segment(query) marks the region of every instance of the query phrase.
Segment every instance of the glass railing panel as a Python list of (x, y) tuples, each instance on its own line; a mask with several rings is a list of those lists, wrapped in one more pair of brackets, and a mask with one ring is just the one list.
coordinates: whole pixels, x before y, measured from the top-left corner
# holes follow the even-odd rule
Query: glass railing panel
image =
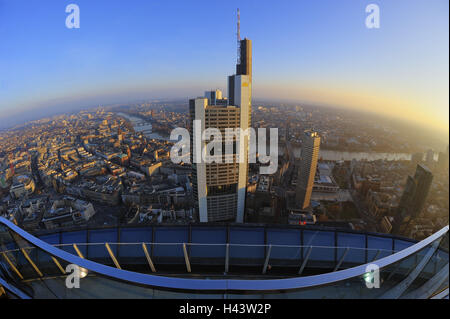
[(301, 229), (273, 229), (267, 228), (266, 233), (267, 238), (266, 241), (267, 244), (287, 246), (302, 246), (301, 237)]
[(396, 271), (396, 275), (400, 275), (406, 277), (420, 262), (427, 254), (431, 249), (430, 246), (429, 246), (412, 255), (406, 259), (399, 263), (399, 267)]
[(368, 262), (370, 262), (374, 260), (374, 258), (379, 259), (383, 258), (393, 253), (392, 249), (393, 247), (393, 239), (391, 238), (387, 238), (378, 236), (374, 236), (368, 235), (367, 238), (367, 244), (368, 252), (367, 256)]
[(415, 242), (402, 240), (398, 239), (394, 239), (394, 251), (397, 252), (405, 249), (415, 244)]
[(28, 248), (22, 248), (18, 250), (13, 251), (12, 253), (14, 256), (13, 260), (16, 259), (16, 266), (19, 271), (25, 279), (35, 278), (44, 276), (43, 274), (36, 265), (37, 263), (36, 257), (37, 251), (33, 246)]
[(18, 278), (21, 280), (26, 278), (30, 278), (30, 274), (26, 273), (22, 274), (21, 269), (22, 271), (23, 265), (19, 264), (18, 260), (19, 256), (19, 250), (15, 249), (15, 250), (4, 251), (0, 254), (1, 258), (2, 264), (8, 271), (11, 274), (16, 278)]
[(56, 245), (60, 244), (60, 234), (58, 233), (53, 233), (55, 234), (50, 234), (38, 236), (38, 238), (52, 245)]
[(152, 247), (152, 253), (153, 251), (152, 257), (155, 263), (184, 263), (184, 258), (183, 243), (152, 243), (148, 248)]
[(79, 231), (74, 231), (62, 232), (60, 233), (61, 239), (61, 244), (83, 243), (88, 243), (88, 235), (87, 230), (81, 230)]
[[(141, 243), (141, 245), (132, 245), (128, 246), (124, 249), (119, 249), (118, 256), (119, 254), (119, 258), (125, 258), (128, 264), (135, 264), (134, 260), (138, 257), (142, 256), (144, 253), (142, 246), (142, 243), (151, 243), (152, 241), (153, 232), (152, 227), (134, 227), (130, 228), (126, 227), (120, 229), (120, 243)], [(151, 248), (152, 250), (152, 245), (147, 245), (147, 248), (150, 254), (152, 253)]]
[[(317, 246), (313, 246), (313, 247), (309, 255), (308, 262), (307, 266), (313, 267), (326, 268), (333, 268), (336, 262), (336, 250), (334, 246), (330, 247)], [(303, 249), (303, 258), (307, 258), (309, 251), (308, 249)]]
[(392, 254), (392, 250), (374, 249), (370, 248), (366, 250), (367, 258), (367, 263), (371, 263), (375, 261), (388, 256)]
[(337, 259), (338, 263), (342, 258), (343, 260), (343, 264), (364, 264), (366, 261), (366, 250), (363, 248), (352, 247), (348, 248), (341, 247), (337, 248), (336, 247), (337, 253)]
[(265, 245), (265, 233), (264, 228), (260, 227), (233, 227), (235, 226), (229, 228), (229, 240), (230, 244), (238, 244), (261, 245)]
[(306, 248), (299, 246), (274, 245), (272, 246), (270, 256), (269, 264), (272, 266), (295, 266), (299, 268), (301, 264), (302, 260), (302, 250)]
[[(366, 256), (365, 252), (366, 244), (366, 236), (362, 234), (347, 233), (341, 232), (337, 232), (337, 240), (336, 247), (344, 247), (361, 248), (360, 250), (356, 249), (352, 249), (346, 253), (345, 260), (348, 262), (361, 264), (366, 262)], [(345, 252), (345, 249), (340, 248), (337, 252), (337, 259), (339, 260)]]
[[(252, 295), (253, 298), (276, 299), (370, 299), (377, 298), (383, 294), (387, 289), (384, 287), (368, 289), (364, 275), (355, 277), (340, 281), (334, 282), (328, 285), (319, 286), (302, 289), (282, 290), (256, 293)], [(238, 293), (234, 293), (229, 295), (232, 298), (242, 298), (242, 295)]]
[(117, 243), (118, 241), (118, 232), (117, 228), (113, 228), (111, 229), (103, 229), (89, 230), (88, 234), (89, 238), (88, 237), (87, 243)]
[[(143, 243), (109, 243), (110, 248), (114, 255), (120, 265), (121, 269), (138, 272), (149, 273), (151, 270), (145, 251), (143, 247)], [(146, 251), (151, 263), (153, 262), (151, 255), (151, 244), (146, 243)], [(109, 263), (111, 266), (111, 261)], [(113, 266), (115, 267), (115, 263)]]
[[(144, 253), (144, 249), (142, 246), (143, 243), (138, 243), (140, 242), (134, 243), (122, 242), (117, 250), (118, 250), (117, 255), (119, 259), (124, 261), (127, 264), (135, 264), (139, 262), (140, 264), (141, 260), (141, 259), (145, 257)], [(151, 254), (151, 244), (146, 243), (146, 245), (148, 253)]]
[[(61, 249), (71, 254), (79, 256), (73, 245), (75, 243), (78, 247), (78, 244), (84, 244), (88, 242), (87, 239), (87, 232), (88, 231), (85, 230), (81, 231), (61, 232)], [(79, 249), (79, 250), (83, 256), (87, 256), (87, 249), (86, 245), (81, 245)]]
[(227, 250), (227, 246), (223, 244), (202, 244), (195, 243), (187, 245), (190, 258), (190, 261), (195, 264), (203, 264), (224, 265), (226, 257)]
[(350, 248), (344, 248), (338, 247), (340, 248), (336, 248), (337, 252), (337, 262), (336, 266), (339, 269), (344, 269), (367, 263), (366, 262), (366, 256), (368, 252), (366, 249), (362, 248), (348, 247)]
[(13, 250), (18, 248), (8, 228), (7, 227), (0, 224), (0, 252), (3, 251)]
[(55, 266), (53, 261), (48, 254), (41, 250), (35, 247), (25, 247), (11, 252), (14, 257), (9, 256), (9, 259), (15, 263), (15, 266), (20, 274), (24, 277), (25, 280), (44, 277), (45, 276), (53, 275), (56, 273), (61, 273), (53, 266)]
[(303, 246), (314, 246), (333, 247), (337, 246), (335, 242), (335, 232), (321, 231), (303, 230)]
[[(91, 260), (95, 262), (107, 265), (112, 265), (112, 262), (105, 245), (105, 243), (92, 243), (86, 244), (78, 243), (80, 244), (76, 244), (76, 245), (78, 249), (83, 255), (85, 259)], [(82, 253), (84, 251), (87, 253)]]
[[(127, 265), (125, 260), (121, 260), (118, 256), (119, 256), (119, 251), (125, 249), (125, 250), (134, 245), (125, 244), (109, 243), (107, 245), (103, 245), (107, 253), (109, 260), (107, 264), (117, 268), (126, 269), (128, 265)], [(139, 259), (141, 265), (145, 265), (145, 258), (143, 250), (141, 255), (138, 259)]]
[[(448, 255), (444, 250), (448, 245), (448, 232), (447, 235), (443, 237), (439, 244), (438, 249), (434, 250), (433, 254), (426, 264), (402, 296), (406, 298), (417, 297), (425, 295), (431, 295), (434, 291), (438, 291), (439, 287), (448, 286), (449, 281), (448, 274), (449, 273), (448, 266)], [(430, 251), (435, 247), (427, 247), (426, 251)]]
[[(123, 243), (142, 243), (140, 242), (151, 243), (152, 241), (152, 228), (150, 227), (126, 227), (120, 229), (120, 242)], [(128, 256), (126, 250), (123, 257), (131, 257), (134, 252), (130, 252), (130, 256)]]
[(29, 286), (34, 290), (34, 295), (40, 298), (49, 298), (54, 299), (56, 295), (60, 298), (75, 299), (101, 299), (105, 298), (112, 299), (196, 299), (204, 298), (213, 299), (221, 299), (225, 296), (222, 292), (214, 293), (205, 293), (193, 290), (192, 291), (166, 290), (150, 287), (145, 287), (94, 275), (96, 274), (91, 274), (81, 279), (79, 288), (74, 288), (70, 289), (65, 286), (65, 278), (50, 278), (40, 281), (29, 282)]
[(373, 249), (369, 249), (371, 250), (368, 250), (368, 263), (378, 260), (393, 254), (392, 250)]
[(230, 244), (229, 247), (230, 259), (230, 263), (234, 265), (247, 266), (245, 265), (252, 266), (262, 265), (265, 259), (266, 255), (266, 246), (262, 245), (257, 245), (235, 244)]
[[(90, 260), (98, 260), (96, 261), (104, 260), (109, 258), (109, 255), (107, 250), (105, 246), (105, 242), (101, 243), (90, 243), (86, 245), (77, 244), (78, 247), (82, 247), (86, 249), (87, 253), (86, 258)], [(117, 254), (116, 247), (113, 248), (115, 249), (114, 253)]]
[[(279, 291), (268, 293), (262, 293), (261, 297), (265, 298), (300, 299), (365, 299), (372, 299), (381, 297), (404, 280), (413, 269), (417, 261), (421, 259), (426, 254), (427, 250), (423, 250), (419, 252), (420, 256), (414, 254), (401, 261), (388, 266), (380, 270), (380, 280), (378, 288), (374, 287), (370, 288), (375, 281), (374, 276), (369, 273), (343, 280), (327, 285), (294, 290), (283, 291)], [(234, 294), (231, 296), (240, 298), (240, 294)], [(408, 268), (407, 272), (404, 268)]]
[[(192, 264), (200, 264), (207, 265), (208, 263), (212, 265), (224, 265), (227, 252), (226, 240), (227, 242), (227, 228), (214, 226), (212, 227), (199, 227), (193, 226), (191, 229), (191, 244), (189, 244), (189, 254)], [(228, 248), (228, 255), (229, 253), (229, 246)]]
[[(165, 243), (189, 243), (189, 236), (188, 227), (184, 226), (179, 226), (169, 227), (161, 226), (155, 228), (154, 239), (154, 244)], [(159, 256), (167, 256), (159, 247), (155, 246), (155, 253)], [(179, 252), (176, 246), (172, 246), (172, 248), (167, 251), (168, 253), (173, 252), (172, 256), (176, 256)], [(169, 246), (165, 248), (170, 248)]]
[[(49, 276), (57, 276), (64, 275), (65, 270), (68, 263), (58, 258), (51, 256), (46, 252), (36, 247), (30, 247), (32, 246), (22, 249), (4, 252), (8, 260), (3, 263), (8, 269), (9, 273), (13, 274), (15, 278), (26, 281)], [(3, 259), (6, 259), (3, 254)]]
[(380, 273), (381, 286), (387, 290), (392, 289), (398, 285), (405, 280), (427, 255), (431, 251), (432, 243), (423, 249), (413, 254), (402, 260), (392, 264), (382, 269)]
[(225, 227), (209, 226), (211, 227), (200, 227), (192, 226), (191, 231), (191, 242), (201, 244), (226, 244), (227, 240), (227, 228)]
[(54, 257), (49, 254), (41, 249), (36, 247), (34, 249), (36, 256), (35, 262), (36, 266), (43, 275), (43, 277), (60, 276), (64, 276), (66, 273), (66, 268), (68, 264), (67, 262), (56, 257)]
[(421, 272), (418, 278), (422, 278), (423, 280), (427, 280), (433, 277), (437, 272), (439, 270), (437, 266), (438, 260), (437, 251), (435, 251), (433, 255), (427, 263)]

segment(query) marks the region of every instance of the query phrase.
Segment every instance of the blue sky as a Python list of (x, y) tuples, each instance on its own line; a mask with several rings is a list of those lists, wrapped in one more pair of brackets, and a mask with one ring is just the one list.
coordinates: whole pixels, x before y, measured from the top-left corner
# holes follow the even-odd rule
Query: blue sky
[[(236, 7), (241, 9), (241, 34), (253, 40), (253, 85), (255, 98), (279, 98), (311, 101), (372, 111), (429, 125), (448, 131), (449, 81), (448, 0), (316, 0), (244, 1), (186, 0), (180, 1), (108, 0), (0, 0), (0, 119), (28, 110), (48, 106), (64, 107), (78, 103), (107, 104), (141, 98), (188, 97), (199, 95), (207, 88), (226, 88), (226, 76), (233, 73), (236, 56)], [(382, 24), (379, 30), (365, 28), (366, 6), (371, 3), (379, 4)], [(73, 2), (80, 7), (80, 29), (67, 29), (65, 7)]]

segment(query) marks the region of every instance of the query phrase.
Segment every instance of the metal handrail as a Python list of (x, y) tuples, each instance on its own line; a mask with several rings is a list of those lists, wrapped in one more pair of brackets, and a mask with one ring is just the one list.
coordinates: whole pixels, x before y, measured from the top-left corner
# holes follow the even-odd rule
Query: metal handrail
[[(118, 280), (146, 286), (184, 290), (211, 291), (219, 290), (220, 291), (260, 291), (287, 290), (316, 287), (325, 285), (364, 275), (366, 272), (366, 264), (335, 272), (312, 276), (281, 279), (252, 280), (219, 279), (215, 280), (176, 278), (138, 273), (111, 267), (78, 257), (55, 247), (35, 237), (4, 218), (0, 217), (0, 224), (4, 225), (32, 244), (53, 256), (87, 269), (99, 275), (112, 278)], [(421, 250), (448, 232), (450, 226), (446, 226), (439, 231), (425, 239), (405, 249), (371, 263), (376, 265), (381, 269), (404, 259)]]
[[(231, 247), (249, 247), (270, 248), (268, 247), (277, 248), (299, 248), (297, 249), (305, 248), (332, 249), (348, 249), (366, 251), (384, 252), (388, 252), (392, 254), (393, 250), (391, 249), (368, 248), (347, 246), (326, 246), (304, 245), (286, 245), (268, 244), (264, 245), (258, 244), (231, 244), (223, 243), (218, 244), (200, 243), (185, 243), (181, 242), (169, 243), (141, 242), (98, 242), (92, 243), (74, 242), (76, 243), (57, 244), (53, 244), (54, 247), (69, 247), (75, 244), (79, 246), (102, 246), (106, 244), (111, 245), (115, 245), (119, 246), (122, 245), (126, 246), (135, 245), (157, 245), (168, 246), (175, 245), (184, 246), (182, 245), (191, 246), (211, 246), (215, 247), (220, 246), (226, 247), (228, 245)], [(0, 251), (0, 253), (6, 253), (18, 251), (21, 249), (35, 249), (35, 246), (22, 246), (24, 247), (8, 250)]]
[(29, 296), (20, 290), (15, 287), (11, 285), (0, 277), (0, 287), (2, 286), (9, 292), (22, 299), (31, 299), (30, 296)]

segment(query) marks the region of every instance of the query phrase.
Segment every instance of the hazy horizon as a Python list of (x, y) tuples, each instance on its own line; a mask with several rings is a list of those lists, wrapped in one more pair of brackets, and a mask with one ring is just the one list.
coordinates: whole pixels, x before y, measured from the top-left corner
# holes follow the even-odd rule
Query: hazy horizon
[[(7, 129), (34, 121), (64, 114), (77, 113), (83, 110), (91, 110), (100, 106), (105, 107), (109, 107), (113, 105), (132, 105), (137, 103), (161, 101), (173, 102), (184, 101), (188, 107), (188, 99), (201, 95), (204, 92), (197, 92), (200, 94), (193, 94), (169, 96), (135, 96), (134, 98), (127, 96), (117, 99), (117, 96), (103, 97), (98, 97), (96, 103), (82, 102), (79, 100), (72, 101), (62, 110), (59, 105), (48, 106), (42, 109), (42, 108), (10, 116), (15, 118), (14, 123), (6, 123), (0, 122), (0, 129)], [(274, 107), (278, 104), (297, 104), (301, 106), (311, 107), (315, 107), (323, 109), (331, 109), (344, 112), (352, 111), (356, 111), (360, 116), (369, 118), (378, 117), (383, 125), (393, 121), (395, 125), (401, 125), (403, 129), (406, 126), (413, 126), (426, 134), (430, 135), (439, 134), (440, 137), (435, 138), (444, 144), (448, 144), (449, 138), (448, 133), (442, 131), (437, 128), (419, 124), (402, 118), (394, 118), (368, 110), (357, 110), (337, 105), (332, 105), (311, 101), (275, 98), (261, 98), (257, 96), (253, 96), (254, 107), (258, 106), (257, 102), (266, 103), (274, 103)]]
[(0, 91), (0, 126), (10, 126), (6, 121), (26, 120), (57, 108), (59, 112), (102, 104), (127, 103), (134, 100), (157, 98), (189, 97), (201, 95), (205, 89), (226, 87), (226, 76), (234, 72), (236, 60), (236, 7), (241, 8), (241, 34), (253, 41), (253, 96), (258, 99), (295, 100), (371, 112), (447, 134), (449, 130), (448, 25), (448, 0), (416, 0), (380, 1), (381, 29), (367, 29), (365, 25), (367, 0), (318, 1), (245, 1), (212, 2), (208, 1), (151, 3), (137, 0), (125, 3), (79, 0), (75, 2), (80, 8), (80, 29), (66, 29), (65, 3), (16, 0), (0, 0)]

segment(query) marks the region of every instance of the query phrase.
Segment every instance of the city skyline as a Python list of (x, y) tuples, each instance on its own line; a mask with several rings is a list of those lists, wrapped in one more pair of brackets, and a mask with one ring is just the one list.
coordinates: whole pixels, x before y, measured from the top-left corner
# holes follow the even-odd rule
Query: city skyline
[[(217, 74), (227, 72), (234, 62), (227, 57), (236, 55), (235, 40), (235, 7), (241, 7), (243, 29), (255, 42), (254, 97), (259, 98), (280, 98), (306, 101), (375, 112), (448, 132), (448, 14), (448, 4), (444, 1), (399, 1), (394, 4), (380, 0), (381, 29), (366, 29), (365, 22), (367, 1), (324, 2), (317, 4), (302, 2), (283, 2), (277, 5), (268, 2), (226, 3), (188, 3), (150, 4), (136, 1), (134, 6), (123, 7), (117, 3), (76, 1), (80, 7), (81, 29), (71, 30), (65, 27), (65, 4), (47, 4), (43, 6), (37, 2), (27, 2), (28, 11), (23, 12), (20, 2), (2, 1), (0, 5), (0, 33), (6, 40), (1, 44), (0, 67), (4, 76), (0, 78), (0, 84), (2, 119), (44, 106), (57, 105), (63, 107), (81, 100), (85, 103), (113, 103), (152, 96), (157, 97), (192, 96), (205, 87), (225, 89)], [(203, 27), (217, 19), (222, 22), (210, 28)], [(214, 58), (210, 58), (212, 52), (207, 48), (214, 48)]]
[(251, 314), (276, 316), (290, 298), (297, 313), (300, 299), (449, 299), (449, 154), (448, 131), (448, 75), (443, 68), (448, 62), (448, 7), (442, 0), (403, 0), (369, 3), (363, 0), (282, 1), (208, 2), (204, 0), (175, 2), (80, 0), (75, 3), (0, 0), (0, 36), (7, 35), (0, 45), (0, 277), (0, 299), (176, 299), (167, 307), (155, 300), (167, 315), (220, 317)]

